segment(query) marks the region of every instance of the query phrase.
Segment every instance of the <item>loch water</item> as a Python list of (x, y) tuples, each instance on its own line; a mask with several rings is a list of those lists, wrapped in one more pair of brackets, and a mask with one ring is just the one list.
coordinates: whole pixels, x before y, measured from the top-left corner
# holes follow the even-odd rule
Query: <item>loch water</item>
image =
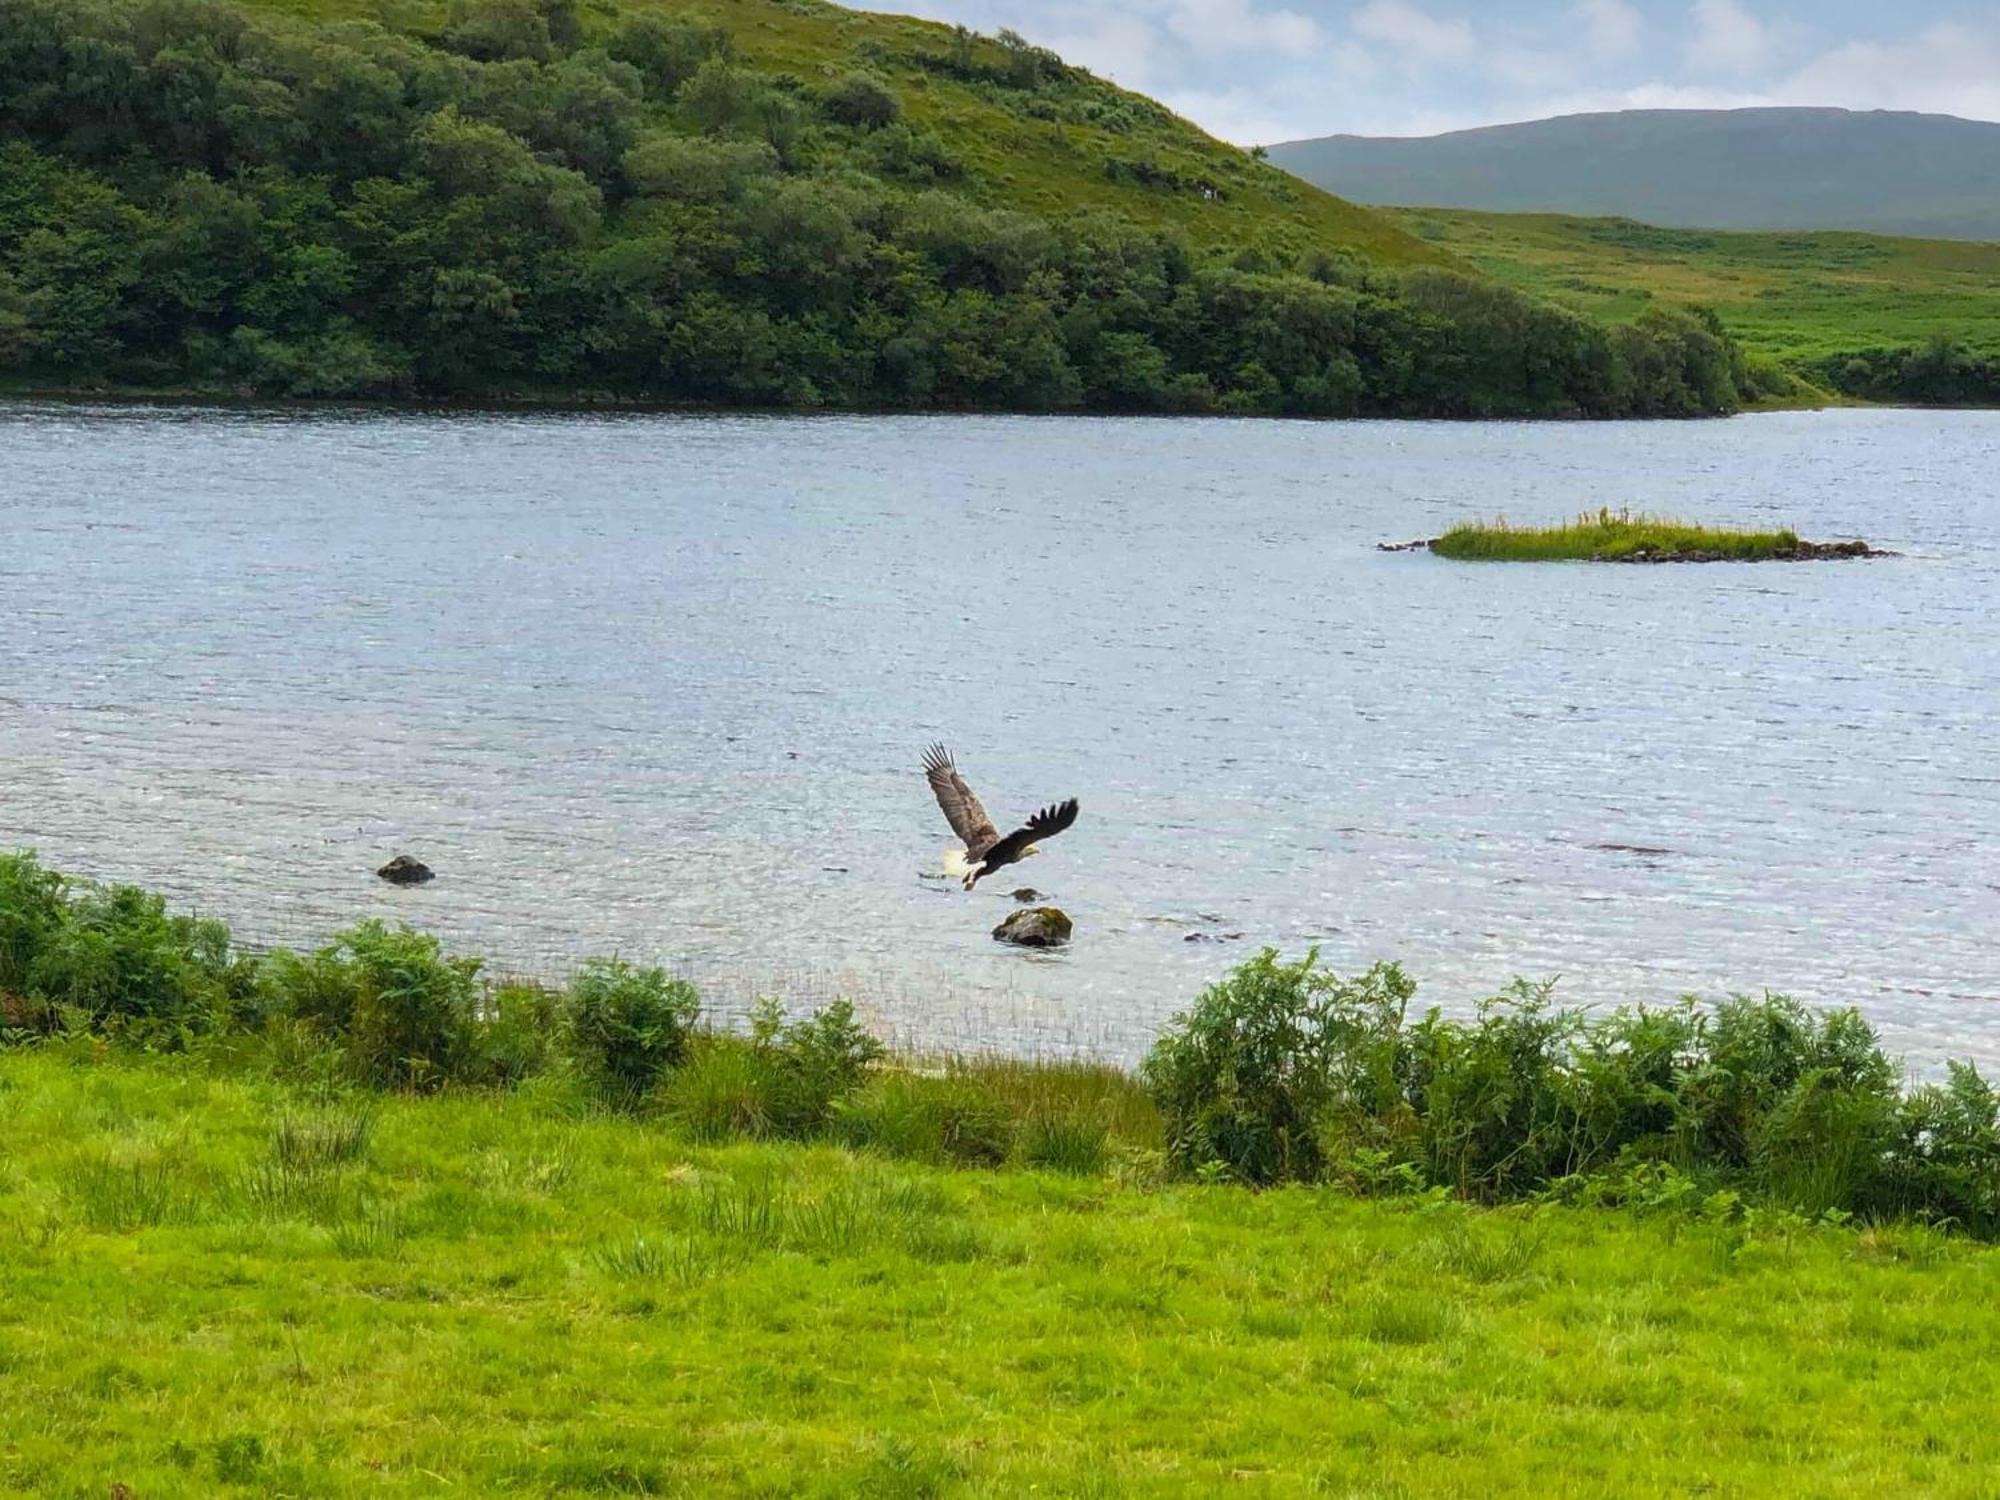
[[(688, 972), (725, 1014), (768, 992), (805, 1006), (845, 993), (903, 1043), (1137, 1057), (1165, 1018), (1258, 945), (1320, 952), (1341, 969), (1398, 959), (1429, 1001), (1460, 1012), (1520, 974), (1594, 1006), (1770, 989), (1863, 1010), (1920, 1071), (1951, 1055), (2000, 1060), (2000, 414), (1867, 410), (1651, 424), (1355, 423), (999, 417), (810, 417), (285, 411), (19, 403), (0, 406), (0, 847), (34, 846), (56, 868), (157, 886), (261, 942), (311, 943), (367, 913), (422, 924), (506, 970), (558, 976), (582, 954), (613, 952)], [(1865, 562), (1676, 566), (1458, 564), (1375, 549), (1475, 515), (1547, 523), (1602, 505), (1871, 541), (1903, 555)], [(917, 766), (928, 741), (945, 740), (998, 823), (1076, 795), (1078, 826), (970, 896), (933, 879), (947, 835)], [(1078, 940), (1058, 955), (1005, 949), (987, 935), (1026, 883), (1072, 914)], [(395, 890), (372, 872), (398, 850), (436, 867), (432, 884)]]

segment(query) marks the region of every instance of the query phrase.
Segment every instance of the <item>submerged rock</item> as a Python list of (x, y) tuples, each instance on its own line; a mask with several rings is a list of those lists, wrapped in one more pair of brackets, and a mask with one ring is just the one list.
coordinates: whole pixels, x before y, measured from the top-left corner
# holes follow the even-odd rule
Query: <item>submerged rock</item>
[(426, 865), (408, 854), (398, 854), (376, 872), (381, 879), (396, 885), (413, 885), (425, 883), (434, 878), (434, 872)]
[(1047, 905), (1022, 909), (1012, 913), (993, 929), (992, 936), (999, 941), (1035, 948), (1050, 948), (1064, 945), (1070, 940), (1073, 930), (1071, 919), (1059, 909)]
[(1893, 557), (1899, 555), (1891, 551), (1872, 547), (1865, 541), (1856, 539), (1842, 542), (1818, 543), (1800, 540), (1796, 551), (1790, 555), (1799, 560), (1834, 559), (1856, 557)]
[(1041, 893), (1031, 887), (1021, 887), (1010, 892), (1011, 899), (1018, 903), (1027, 904), (1041, 900)]

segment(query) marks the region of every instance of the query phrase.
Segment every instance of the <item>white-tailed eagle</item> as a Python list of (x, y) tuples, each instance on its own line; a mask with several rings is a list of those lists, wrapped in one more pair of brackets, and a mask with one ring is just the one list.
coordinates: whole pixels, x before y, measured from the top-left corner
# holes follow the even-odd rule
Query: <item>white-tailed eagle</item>
[(950, 827), (963, 844), (963, 850), (946, 850), (946, 873), (963, 878), (964, 889), (971, 890), (982, 876), (1040, 852), (1036, 840), (1052, 837), (1074, 825), (1080, 806), (1075, 798), (1045, 808), (1029, 819), (1026, 825), (1001, 838), (981, 804), (962, 778), (948, 750), (936, 743), (925, 753), (924, 768), (927, 780)]

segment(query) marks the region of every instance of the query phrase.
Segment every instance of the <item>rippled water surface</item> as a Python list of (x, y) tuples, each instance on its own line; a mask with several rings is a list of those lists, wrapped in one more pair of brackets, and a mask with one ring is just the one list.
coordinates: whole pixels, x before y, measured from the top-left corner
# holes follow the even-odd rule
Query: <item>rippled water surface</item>
[[(767, 988), (806, 1002), (849, 989), (904, 1040), (1137, 1053), (1163, 1018), (1254, 945), (1319, 946), (1341, 967), (1400, 958), (1434, 1001), (1460, 1009), (1519, 972), (1594, 1004), (1774, 987), (1815, 1001), (1859, 1003), (1914, 1060), (2000, 1053), (2000, 414), (1835, 411), (1695, 424), (1477, 425), (1110, 420), (354, 415), (0, 406), (0, 845), (34, 844), (57, 867), (155, 884), (268, 940), (308, 941), (362, 912), (406, 916), (515, 968), (556, 973), (578, 954), (614, 950), (683, 967), (730, 1007)], [(1601, 502), (1876, 541), (1908, 555), (1884, 562), (1661, 567), (1458, 565), (1373, 550), (1473, 513), (1549, 521)], [(971, 896), (929, 880), (947, 835), (915, 766), (930, 738), (947, 740), (998, 822), (1074, 794), (1084, 816), (1043, 855)], [(1079, 941), (1057, 958), (1003, 950), (987, 933), (1029, 881), (1073, 914)], [(438, 868), (434, 884), (397, 892), (371, 871), (401, 849)]]

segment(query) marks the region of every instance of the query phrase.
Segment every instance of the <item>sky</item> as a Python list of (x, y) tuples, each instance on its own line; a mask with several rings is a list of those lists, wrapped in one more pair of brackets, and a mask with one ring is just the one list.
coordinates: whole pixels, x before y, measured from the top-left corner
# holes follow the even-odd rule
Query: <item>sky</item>
[(992, 33), (1005, 26), (1122, 85), (1154, 96), (1223, 139), (1246, 145), (1343, 132), (1413, 135), (1593, 110), (1801, 104), (1930, 111), (2000, 121), (2000, 0), (1409, 0), (848, 0), (862, 8), (918, 14)]

